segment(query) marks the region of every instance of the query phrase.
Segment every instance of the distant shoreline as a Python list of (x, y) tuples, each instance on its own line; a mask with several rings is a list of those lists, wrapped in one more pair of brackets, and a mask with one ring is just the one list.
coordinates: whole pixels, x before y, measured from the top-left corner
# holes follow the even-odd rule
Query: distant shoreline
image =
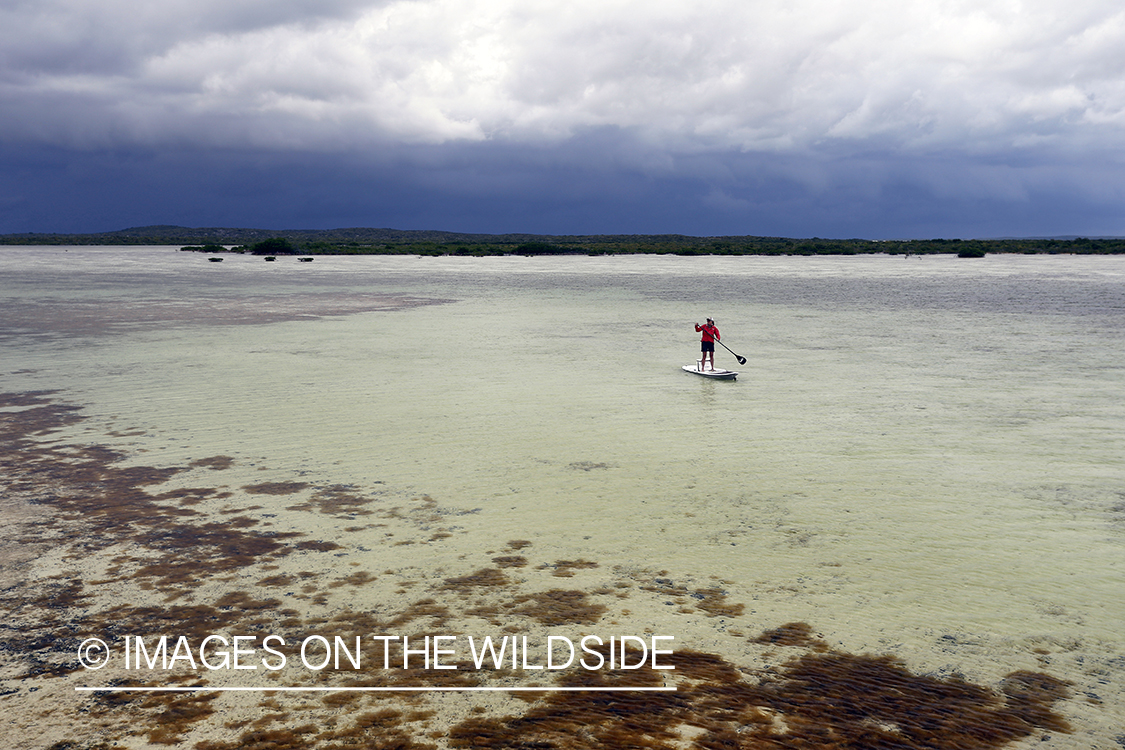
[(726, 236), (704, 237), (670, 234), (648, 235), (576, 235), (476, 234), (437, 231), (364, 228), (320, 230), (274, 230), (235, 228), (192, 228), (173, 226), (151, 226), (99, 233), (25, 233), (0, 235), (0, 245), (46, 246), (167, 245), (208, 252), (250, 252), (258, 254), (392, 254), (485, 256), (490, 255), (568, 255), (661, 254), (692, 255), (843, 255), (876, 254), (907, 255), (954, 254), (964, 257), (981, 257), (988, 253), (1045, 254), (1125, 254), (1125, 237), (1099, 238), (1073, 237), (1041, 238), (886, 240)]

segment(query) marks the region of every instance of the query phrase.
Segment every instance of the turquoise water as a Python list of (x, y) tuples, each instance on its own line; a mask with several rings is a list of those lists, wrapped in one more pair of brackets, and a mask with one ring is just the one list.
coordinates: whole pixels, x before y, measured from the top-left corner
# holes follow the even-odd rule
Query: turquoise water
[[(229, 255), (221, 264), (166, 248), (2, 248), (0, 252), (4, 392), (56, 389), (91, 418), (75, 431), (127, 449), (136, 464), (176, 465), (217, 453), (235, 458), (226, 483), (293, 480), (351, 485), (397, 497), (430, 495), (460, 532), (445, 551), (371, 551), (368, 563), (450, 571), (460, 557), (519, 537), (550, 558), (595, 560), (604, 568), (662, 570), (693, 580), (718, 579), (762, 628), (804, 619), (846, 649), (896, 654), (923, 671), (950, 668), (985, 680), (1018, 668), (1042, 668), (1036, 647), (1060, 651), (1050, 673), (1090, 686), (1096, 662), (1101, 703), (1070, 708), (1080, 732), (1051, 746), (1087, 747), (1110, 738), (1125, 709), (1120, 661), (1125, 641), (1125, 258), (1072, 256), (688, 258), (662, 256), (531, 258), (318, 257), (312, 264)], [(740, 371), (737, 382), (711, 382), (680, 371), (698, 356), (694, 322), (715, 317), (727, 345), (749, 360), (744, 367), (720, 347), (716, 364)], [(635, 613), (637, 626), (674, 631), (692, 647), (711, 646), (703, 630), (655, 607)], [(307, 521), (282, 513), (277, 523), (303, 528)], [(373, 310), (389, 296), (409, 304)]]

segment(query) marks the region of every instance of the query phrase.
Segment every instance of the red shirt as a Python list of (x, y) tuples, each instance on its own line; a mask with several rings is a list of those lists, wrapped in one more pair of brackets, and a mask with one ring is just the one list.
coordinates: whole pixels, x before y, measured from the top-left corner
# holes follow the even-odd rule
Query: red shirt
[(702, 332), (702, 342), (712, 342), (721, 338), (718, 328), (713, 324), (705, 324), (702, 326), (696, 324), (694, 329), (698, 332)]

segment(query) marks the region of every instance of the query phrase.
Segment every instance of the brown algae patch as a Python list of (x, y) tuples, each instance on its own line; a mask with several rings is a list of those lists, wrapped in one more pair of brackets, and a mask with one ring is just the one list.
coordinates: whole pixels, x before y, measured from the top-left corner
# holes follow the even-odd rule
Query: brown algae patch
[(224, 470), (229, 468), (234, 464), (234, 460), (231, 456), (220, 455), (216, 456), (194, 460), (189, 463), (189, 467), (194, 468), (204, 467), (214, 470)]
[(807, 623), (799, 622), (793, 622), (765, 631), (753, 639), (754, 643), (810, 648), (816, 650), (827, 650), (827, 644), (812, 635), (812, 629)]
[(544, 625), (583, 624), (593, 624), (598, 622), (607, 610), (606, 606), (591, 602), (586, 593), (581, 591), (552, 589), (548, 591), (518, 596), (511, 601), (510, 611), (530, 617)]
[(742, 615), (745, 610), (745, 604), (726, 601), (729, 593), (718, 587), (710, 587), (692, 590), (681, 584), (677, 584), (667, 578), (657, 577), (639, 586), (643, 590), (670, 597), (674, 603), (685, 605), (691, 603), (697, 609), (712, 617), (734, 618)]
[(306, 502), (286, 507), (289, 510), (314, 511), (329, 515), (344, 517), (350, 517), (358, 515), (371, 515), (373, 511), (364, 507), (376, 501), (376, 498), (357, 493), (352, 487), (344, 485), (335, 485), (330, 487), (317, 489)]
[[(839, 653), (802, 655), (769, 672), (748, 677), (740, 668), (715, 655), (682, 650), (667, 659), (676, 671), (643, 670), (629, 675), (619, 671), (574, 673), (560, 681), (570, 687), (659, 686), (675, 679), (675, 693), (553, 693), (522, 713), (486, 718), (472, 718), (451, 728), (450, 739), (453, 747), (646, 748), (746, 748), (750, 750), (789, 748), (875, 748), (979, 750), (999, 747), (1043, 729), (1065, 732), (1070, 727), (1049, 708), (1065, 694), (1065, 684), (1047, 677), (1043, 682), (1020, 680), (1020, 687), (1035, 683), (1026, 699), (957, 681), (914, 675), (890, 657), (859, 656)], [(690, 728), (690, 742), (685, 742), (684, 728)]]
[(267, 482), (243, 486), (242, 490), (250, 494), (273, 495), (288, 495), (297, 493), (309, 486), (308, 483), (302, 482), (285, 481), (287, 482)]
[(545, 569), (552, 569), (555, 577), (571, 577), (575, 575), (574, 571), (579, 570), (597, 568), (599, 564), (583, 559), (577, 560), (559, 560), (551, 564), (545, 564), (541, 567)]
[[(231, 467), (220, 455), (181, 467), (125, 467), (122, 453), (97, 446), (56, 445), (47, 438), (81, 418), (78, 409), (54, 403), (49, 394), (8, 394), (0, 402), (21, 409), (0, 413), (0, 448), (5, 498), (38, 511), (15, 519), (5, 533), (36, 551), (0, 595), (7, 612), (0, 700), (11, 729), (33, 748), (121, 748), (171, 746), (208, 750), (244, 748), (669, 748), (921, 748), (992, 749), (1043, 732), (1070, 731), (1056, 704), (1069, 698), (1069, 684), (1042, 672), (1012, 671), (994, 689), (959, 679), (916, 674), (891, 656), (849, 654), (833, 649), (806, 624), (795, 621), (763, 631), (720, 586), (695, 587), (586, 560), (536, 560), (530, 541), (512, 539), (502, 552), (469, 552), (417, 567), (457, 535), (431, 497), (387, 507), (383, 499), (349, 487), (284, 481), (249, 485), (236, 492), (210, 487), (161, 488), (168, 480)], [(670, 652), (634, 668), (569, 666), (555, 670), (527, 668), (543, 662), (546, 636), (598, 637), (585, 655), (613, 660), (612, 638), (648, 636), (627, 608), (661, 610), (668, 599), (683, 604), (684, 630), (710, 634), (737, 658), (690, 649), (679, 632)], [(420, 692), (230, 693), (207, 689), (222, 687), (675, 687), (668, 692), (530, 692), (513, 694)], [(126, 668), (118, 658), (101, 671), (84, 670), (77, 657), (80, 642), (97, 637), (116, 647), (140, 638), (154, 668)], [(255, 670), (207, 669), (200, 662), (230, 658), (230, 647), (200, 645), (215, 636), (251, 638)], [(189, 693), (73, 692), (77, 686), (131, 686), (198, 687)], [(504, 657), (479, 659), (463, 642), (469, 636), (505, 644)], [(312, 670), (301, 666), (303, 641), (311, 635), (313, 660), (337, 650), (338, 663)], [(439, 637), (450, 637), (449, 671), (426, 667)], [(330, 539), (316, 538), (291, 521), (315, 518), (334, 525)], [(382, 522), (345, 528), (339, 518), (366, 511)], [(558, 588), (559, 571), (581, 572), (583, 587)], [(275, 658), (260, 646), (271, 633), (281, 637)], [(292, 519), (276, 515), (303, 492)], [(627, 660), (641, 658), (634, 642), (623, 648)], [(720, 620), (739, 627), (720, 634)], [(265, 505), (239, 505), (250, 495)], [(413, 542), (406, 558), (399, 541)]]
[(521, 555), (502, 555), (492, 558), (492, 562), (496, 564), (499, 568), (520, 567), (525, 567), (528, 563), (527, 558)]

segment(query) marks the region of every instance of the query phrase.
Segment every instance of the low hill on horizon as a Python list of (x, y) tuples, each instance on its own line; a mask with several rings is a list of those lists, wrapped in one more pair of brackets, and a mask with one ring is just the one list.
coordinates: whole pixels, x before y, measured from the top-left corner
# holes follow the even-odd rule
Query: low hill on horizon
[[(562, 241), (566, 242), (638, 240), (642, 238), (659, 242), (713, 239), (672, 234), (652, 235), (550, 235), (523, 233), (492, 234), (455, 232), (438, 230), (402, 230), (390, 228), (340, 228), (323, 230), (297, 229), (226, 228), (222, 227), (194, 228), (171, 225), (154, 225), (95, 233), (25, 233), (0, 235), (0, 244), (169, 244), (247, 244), (278, 236), (293, 242), (370, 242), (417, 243), (434, 242), (447, 243), (460, 242), (517, 244), (536, 241)], [(75, 241), (63, 243), (62, 239)]]
[(987, 253), (1024, 253), (1125, 254), (1125, 238), (1087, 237), (891, 240), (841, 239), (740, 236), (695, 236), (675, 234), (639, 235), (542, 235), (522, 233), (496, 234), (466, 233), (435, 230), (401, 230), (389, 228), (342, 228), (325, 230), (234, 228), (196, 228), (168, 225), (155, 225), (96, 233), (25, 233), (0, 235), (0, 245), (171, 245), (210, 252), (247, 251), (266, 240), (286, 240), (295, 251), (310, 254), (355, 254), (498, 255), (668, 253), (686, 255), (721, 254), (807, 255), (910, 254), (953, 253), (963, 257), (980, 257)]

